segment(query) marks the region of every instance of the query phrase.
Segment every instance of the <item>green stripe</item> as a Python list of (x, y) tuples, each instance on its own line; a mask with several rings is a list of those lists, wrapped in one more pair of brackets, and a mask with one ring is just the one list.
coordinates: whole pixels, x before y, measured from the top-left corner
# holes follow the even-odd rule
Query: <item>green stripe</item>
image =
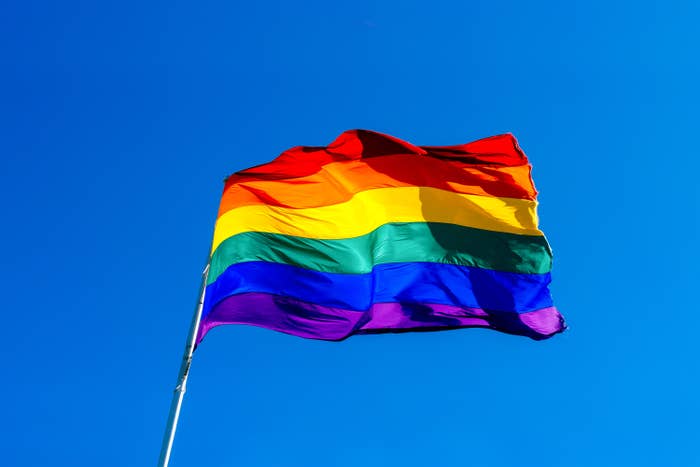
[(521, 273), (545, 273), (551, 271), (551, 251), (545, 237), (496, 232), (443, 223), (390, 223), (382, 226), (367, 235), (346, 239), (324, 240), (261, 232), (246, 232), (232, 236), (221, 243), (212, 255), (208, 283), (212, 283), (230, 265), (243, 262), (261, 261), (287, 264), (323, 272), (354, 274), (364, 274), (370, 272), (375, 265), (402, 262), (430, 262), (471, 266), (488, 269)]

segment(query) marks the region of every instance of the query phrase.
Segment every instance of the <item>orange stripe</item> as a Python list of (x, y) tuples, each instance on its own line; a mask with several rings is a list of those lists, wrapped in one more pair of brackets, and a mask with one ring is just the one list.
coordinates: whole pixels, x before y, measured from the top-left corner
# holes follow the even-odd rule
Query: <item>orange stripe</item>
[(219, 216), (234, 208), (249, 205), (266, 205), (295, 208), (306, 208), (328, 206), (348, 201), (357, 193), (371, 189), (418, 186), (436, 188), (457, 193), (534, 200), (537, 193), (531, 180), (529, 164), (514, 166), (476, 166), (425, 156), (404, 154), (382, 156), (369, 159), (334, 162), (323, 165), (317, 173), (300, 177), (278, 180), (264, 180), (234, 175), (228, 179), (220, 205)]

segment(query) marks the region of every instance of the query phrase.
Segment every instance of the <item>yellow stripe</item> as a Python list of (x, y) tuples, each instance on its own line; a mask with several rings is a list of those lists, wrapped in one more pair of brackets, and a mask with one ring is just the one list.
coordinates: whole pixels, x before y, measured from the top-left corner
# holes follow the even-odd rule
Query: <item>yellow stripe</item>
[(456, 193), (429, 187), (399, 187), (368, 190), (358, 193), (348, 201), (334, 205), (300, 209), (263, 205), (250, 205), (232, 209), (222, 215), (216, 223), (212, 252), (225, 239), (240, 233), (250, 231), (276, 233), (318, 239), (343, 239), (364, 235), (387, 223), (404, 222), (441, 222), (494, 231), (530, 235), (543, 235), (537, 228), (538, 221), (536, 211), (537, 201)]

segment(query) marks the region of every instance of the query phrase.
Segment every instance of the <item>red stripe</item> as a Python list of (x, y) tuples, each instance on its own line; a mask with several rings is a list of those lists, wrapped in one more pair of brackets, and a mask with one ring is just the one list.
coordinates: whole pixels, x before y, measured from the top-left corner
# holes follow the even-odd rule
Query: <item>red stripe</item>
[(241, 171), (229, 177), (226, 185), (251, 180), (275, 180), (307, 176), (318, 172), (323, 165), (333, 162), (366, 159), (389, 155), (410, 154), (448, 160), (458, 166), (516, 166), (528, 163), (526, 156), (520, 149), (515, 138), (510, 134), (499, 135), (458, 146), (417, 146), (394, 137), (380, 133), (366, 130), (351, 130), (343, 133), (327, 147), (315, 147), (299, 146), (287, 150), (272, 162)]

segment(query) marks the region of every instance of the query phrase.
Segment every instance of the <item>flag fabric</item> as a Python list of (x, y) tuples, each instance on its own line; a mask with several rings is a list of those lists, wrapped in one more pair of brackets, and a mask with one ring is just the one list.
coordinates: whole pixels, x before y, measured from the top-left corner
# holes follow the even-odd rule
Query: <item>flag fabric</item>
[(417, 146), (390, 136), (365, 130), (343, 132), (329, 147), (293, 147), (272, 162), (236, 173), (227, 178), (215, 228), (203, 308), (197, 343), (213, 327), (223, 324), (251, 324), (307, 338), (339, 340), (355, 334), (481, 327), (542, 340), (565, 329), (564, 320), (553, 305), (549, 289), (552, 255), (547, 241), (538, 227), (536, 192), (529, 162), (510, 133), (456, 146)]

